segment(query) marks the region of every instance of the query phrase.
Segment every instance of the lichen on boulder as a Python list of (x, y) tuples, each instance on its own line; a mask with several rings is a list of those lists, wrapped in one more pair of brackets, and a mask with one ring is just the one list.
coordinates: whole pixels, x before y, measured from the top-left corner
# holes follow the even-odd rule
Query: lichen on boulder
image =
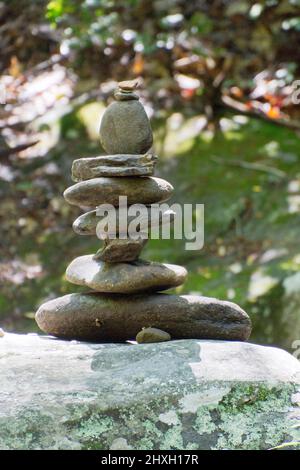
[(97, 344), (58, 340), (51, 337), (32, 335), (14, 335), (7, 333), (0, 341), (0, 367), (3, 373), (0, 384), (0, 449), (110, 449), (114, 450), (135, 449), (152, 450), (257, 449), (261, 450), (275, 447), (287, 442), (300, 440), (299, 424), (300, 418), (300, 365), (298, 360), (283, 350), (240, 342), (184, 340), (150, 344)]

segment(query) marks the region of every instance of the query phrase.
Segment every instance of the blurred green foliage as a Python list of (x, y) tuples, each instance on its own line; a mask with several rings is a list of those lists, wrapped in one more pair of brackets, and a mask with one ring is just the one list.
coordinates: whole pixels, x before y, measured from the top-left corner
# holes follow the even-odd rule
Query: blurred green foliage
[[(299, 3), (293, 0), (237, 1), (201, 1), (170, 0), (163, 2), (156, 0), (87, 0), (83, 1), (65, 0), (53, 0), (48, 3), (46, 16), (53, 26), (62, 29), (65, 46), (84, 49), (94, 45), (99, 51), (105, 46), (107, 55), (116, 53), (116, 48), (123, 47), (132, 52), (142, 52), (147, 55), (161, 51), (175, 57), (184, 51), (189, 51), (213, 58), (226, 58), (228, 54), (239, 57), (244, 65), (247, 59), (255, 66), (255, 59), (261, 64), (271, 58), (277, 60), (283, 59), (287, 61), (288, 42), (299, 29)], [(294, 50), (290, 56), (296, 63), (298, 52)]]
[[(150, 98), (156, 108), (159, 104), (172, 109), (184, 106), (206, 114), (210, 122), (217, 126), (224, 107), (223, 95), (234, 94), (248, 105), (251, 100), (251, 92), (256, 85), (254, 79), (258, 73), (264, 71), (269, 73), (268, 81), (273, 81), (272, 90), (265, 90), (260, 94), (270, 107), (260, 110), (273, 118), (280, 117), (284, 99), (272, 100), (270, 96), (280, 94), (278, 90), (291, 83), (297, 75), (299, 65), (300, 53), (294, 46), (300, 40), (299, 19), (299, 4), (296, 0), (230, 1), (223, 0), (205, 1), (170, 0), (163, 2), (156, 0), (87, 0), (83, 1), (53, 0), (47, 4), (47, 18), (60, 35), (61, 40), (60, 51), (70, 59), (72, 64), (81, 76), (92, 74), (102, 81), (112, 78), (119, 79), (142, 76), (150, 87)], [(287, 72), (278, 79), (274, 92), (275, 71), (283, 68)], [(198, 79), (200, 84), (194, 86), (188, 78)], [(287, 113), (293, 116), (293, 111), (288, 106)]]

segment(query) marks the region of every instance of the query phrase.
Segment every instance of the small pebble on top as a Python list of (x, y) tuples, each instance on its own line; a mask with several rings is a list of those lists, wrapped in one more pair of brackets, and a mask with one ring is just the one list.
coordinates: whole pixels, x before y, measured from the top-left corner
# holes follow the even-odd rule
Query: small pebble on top
[(121, 90), (130, 92), (134, 90), (138, 87), (139, 83), (138, 80), (130, 80), (126, 81), (123, 81), (118, 83), (118, 86)]

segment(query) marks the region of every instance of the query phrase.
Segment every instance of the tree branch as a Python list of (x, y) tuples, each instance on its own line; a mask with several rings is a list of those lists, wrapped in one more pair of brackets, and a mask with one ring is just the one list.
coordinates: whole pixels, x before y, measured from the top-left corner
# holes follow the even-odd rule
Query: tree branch
[(259, 118), (265, 121), (270, 122), (278, 126), (282, 126), (296, 131), (300, 131), (300, 123), (294, 120), (276, 119), (271, 118), (258, 109), (248, 109), (246, 105), (224, 94), (221, 98), (221, 104), (232, 111), (234, 111), (247, 116)]
[(37, 144), (40, 141), (33, 141), (25, 144), (21, 144), (15, 147), (9, 148), (2, 150), (0, 150), (0, 158), (4, 159), (4, 160), (9, 158), (9, 156), (27, 149)]
[(225, 160), (221, 158), (212, 155), (211, 160), (214, 162), (226, 165), (238, 167), (251, 170), (259, 171), (270, 174), (279, 178), (282, 179), (286, 178), (286, 173), (276, 168), (265, 165), (261, 163), (253, 163), (249, 162), (230, 159), (231, 160)]

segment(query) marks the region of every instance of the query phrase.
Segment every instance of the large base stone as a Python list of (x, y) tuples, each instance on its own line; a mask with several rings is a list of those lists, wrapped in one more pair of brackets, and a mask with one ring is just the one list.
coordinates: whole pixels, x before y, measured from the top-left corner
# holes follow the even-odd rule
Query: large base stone
[(233, 342), (186, 340), (144, 345), (94, 344), (62, 341), (47, 337), (5, 334), (0, 340), (0, 449), (114, 449), (118, 450), (137, 449), (181, 450), (224, 449), (267, 449), (292, 441), (299, 441), (300, 406), (300, 364), (295, 358), (282, 350), (245, 343)]
[(181, 296), (164, 294), (140, 295), (110, 295), (90, 293), (88, 294), (70, 294), (44, 303), (37, 312), (36, 320), (40, 328), (45, 332), (62, 338), (98, 341), (124, 341), (135, 338), (138, 332), (145, 327), (154, 327), (165, 331), (170, 334), (172, 338), (204, 338), (238, 340), (248, 340), (251, 330), (251, 323), (249, 317), (240, 307), (233, 303), (205, 297), (186, 295)]

